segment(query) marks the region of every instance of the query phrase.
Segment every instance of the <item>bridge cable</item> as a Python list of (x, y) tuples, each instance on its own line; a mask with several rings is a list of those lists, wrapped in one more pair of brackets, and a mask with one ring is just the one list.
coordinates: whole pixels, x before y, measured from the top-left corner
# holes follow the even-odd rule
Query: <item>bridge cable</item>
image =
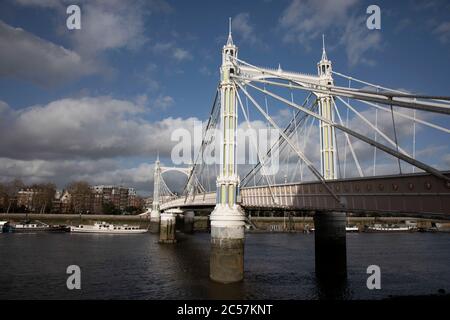
[[(393, 106), (391, 105), (390, 107), (391, 111), (391, 115), (393, 128), (394, 132), (394, 136), (396, 147), (397, 153), (399, 150), (398, 140), (397, 137), (396, 128), (394, 116), (393, 110)], [(402, 174), (402, 172), (400, 160), (401, 159), (397, 158), (399, 168), (399, 172), (401, 176)]]
[[(286, 145), (285, 141), (283, 140), (281, 136), (279, 138), (271, 147), (267, 152), (265, 158), (264, 156), (265, 161), (271, 154), (274, 150), (279, 149), (282, 151)], [(245, 184), (246, 186), (248, 180), (251, 176), (255, 177), (255, 175), (259, 170), (261, 167), (259, 161), (247, 174), (241, 181), (245, 187)], [(289, 136), (293, 133), (292, 129), (293, 121), (292, 120), (284, 130)], [(299, 118), (298, 122), (299, 124), (303, 122), (309, 115), (305, 114), (302, 118)], [(302, 105), (305, 106), (309, 100), (308, 100), (312, 93), (309, 93)], [(316, 105), (317, 101), (313, 104), (313, 108)], [(302, 111), (297, 111), (297, 116), (300, 112)], [(248, 97), (245, 98), (248, 100)]]
[[(237, 89), (235, 84), (233, 82), (233, 84), (235, 88), (237, 98), (243, 114), (248, 126), (249, 127), (252, 132), (253, 130), (251, 124), (243, 106), (242, 101), (240, 97), (240, 95)], [(270, 193), (274, 204), (278, 204), (273, 194), (272, 186), (270, 182), (266, 176), (266, 180), (268, 184)], [(254, 147), (257, 152), (257, 155), (260, 162), (261, 162), (261, 156), (260, 151), (257, 145), (257, 142), (255, 142), (252, 135), (250, 140), (253, 142)], [(268, 174), (265, 167), (263, 162), (262, 164), (263, 176), (266, 172), (268, 176)]]
[[(249, 99), (257, 109), (271, 124), (274, 128), (278, 130), (288, 144), (307, 165), (313, 174), (318, 178), (325, 188), (335, 200), (343, 206), (339, 198), (333, 191), (329, 186), (324, 178), (318, 170), (314, 166), (304, 154), (303, 152), (298, 149), (286, 135), (278, 126), (269, 115), (267, 115), (257, 102), (254, 99), (242, 86), (239, 82), (234, 81), (240, 88), (244, 94), (248, 96)], [(253, 87), (255, 86), (249, 85)]]
[[(363, 171), (362, 170), (360, 164), (353, 147), (348, 134), (344, 132), (344, 134), (346, 138), (347, 144), (344, 145), (348, 144), (350, 151), (357, 167), (358, 173), (359, 173), (360, 177), (364, 177)], [(334, 108), (338, 117), (339, 123), (343, 126), (343, 122), (340, 114), (336, 104), (334, 98), (332, 99), (334, 107)], [(348, 113), (347, 115), (347, 128), (348, 126)], [(345, 177), (345, 170), (344, 172), (344, 179)], [(346, 159), (345, 158), (345, 161), (344, 165), (346, 163)], [(347, 113), (349, 109), (347, 107)]]
[[(412, 158), (402, 153), (397, 152), (393, 149), (382, 144), (374, 141), (371, 139), (348, 128), (331, 121), (296, 104), (293, 104), (289, 101), (267, 90), (267, 94), (280, 101), (290, 106), (298, 109), (310, 114), (320, 120), (332, 126), (334, 126), (340, 130), (346, 132), (359, 139), (369, 144), (373, 145), (389, 154), (399, 158), (404, 161), (409, 163), (433, 175), (446, 181), (450, 182), (450, 178), (441, 173), (440, 171), (422, 162)], [(260, 88), (251, 84), (246, 84), (249, 86), (261, 92), (264, 91)]]

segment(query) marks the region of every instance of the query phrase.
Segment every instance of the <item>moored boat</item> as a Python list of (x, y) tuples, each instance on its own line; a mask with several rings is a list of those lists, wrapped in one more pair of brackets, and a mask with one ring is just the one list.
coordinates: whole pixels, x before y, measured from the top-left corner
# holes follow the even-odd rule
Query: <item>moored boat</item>
[(375, 224), (372, 226), (366, 226), (365, 231), (368, 232), (410, 232), (415, 230), (415, 227), (407, 225), (403, 226), (397, 225), (387, 225)]
[(29, 233), (33, 232), (50, 231), (51, 227), (51, 226), (42, 222), (38, 221), (32, 222), (34, 221), (27, 220), (25, 221), (11, 226), (11, 231), (17, 233)]
[(92, 225), (86, 225), (70, 226), (70, 231), (76, 233), (91, 233), (114, 234), (135, 234), (144, 233), (148, 231), (147, 229), (142, 229), (137, 226), (121, 225), (115, 225), (105, 222), (97, 222)]
[(359, 228), (356, 226), (346, 226), (346, 232), (359, 232)]
[(8, 221), (0, 221), (0, 233), (4, 232), (8, 232), (7, 231), (6, 229), (8, 228)]

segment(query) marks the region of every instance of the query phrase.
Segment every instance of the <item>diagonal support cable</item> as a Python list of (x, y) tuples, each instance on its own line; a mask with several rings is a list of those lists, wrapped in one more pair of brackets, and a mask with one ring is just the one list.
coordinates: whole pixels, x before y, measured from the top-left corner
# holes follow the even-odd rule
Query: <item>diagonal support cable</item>
[[(357, 167), (360, 177), (364, 177), (363, 171), (362, 170), (358, 159), (356, 156), (355, 152), (348, 134), (346, 133), (344, 133), (345, 137), (353, 158)], [(343, 121), (337, 107), (334, 99), (332, 99), (333, 101), (334, 108), (338, 117), (340, 124), (343, 125)]]
[(397, 151), (401, 152), (406, 155), (410, 156), (406, 151), (399, 147), (397, 143), (391, 139), (378, 128), (375, 126), (366, 118), (359, 112), (357, 110), (344, 100), (341, 97), (337, 96), (338, 99), (348, 108), (352, 111), (361, 119), (367, 124), (381, 136), (385, 139), (392, 145), (398, 149)]
[(239, 82), (234, 82), (239, 86), (242, 91), (250, 100), (253, 104), (258, 110), (270, 123), (274, 128), (278, 130), (284, 139), (288, 144), (307, 165), (311, 171), (319, 180), (323, 184), (325, 188), (336, 201), (342, 205), (340, 199), (333, 191), (326, 182), (324, 178), (320, 173), (303, 153), (303, 152), (299, 150), (287, 136), (278, 126), (271, 117), (267, 115), (261, 107), (247, 91), (243, 87)]
[[(420, 161), (414, 159), (382, 144), (375, 141), (344, 126), (340, 125), (321, 116), (307, 109), (289, 101), (271, 92), (266, 90), (266, 93), (276, 99), (292, 107), (296, 108), (305, 112), (328, 124), (337, 128), (340, 130), (348, 133), (356, 138), (361, 140), (387, 153), (421, 169), (445, 181), (450, 182), (450, 178), (441, 173), (440, 171)], [(251, 84), (246, 84), (249, 86), (259, 91), (264, 93), (263, 89), (260, 88)]]

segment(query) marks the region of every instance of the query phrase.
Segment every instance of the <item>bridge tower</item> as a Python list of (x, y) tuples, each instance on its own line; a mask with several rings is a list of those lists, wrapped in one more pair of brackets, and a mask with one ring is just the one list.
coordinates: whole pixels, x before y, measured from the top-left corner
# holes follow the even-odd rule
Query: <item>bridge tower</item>
[[(321, 172), (326, 180), (337, 178), (336, 169), (336, 155), (335, 144), (336, 146), (334, 127), (322, 121), (319, 121), (320, 125), (320, 143), (321, 165)], [(325, 86), (328, 85), (333, 85), (332, 70), (332, 64), (330, 60), (328, 60), (325, 48), (324, 34), (322, 37), (323, 42), (322, 55), (321, 59), (317, 64), (319, 79), (320, 84)], [(333, 103), (331, 95), (319, 93), (318, 95), (319, 99), (319, 112), (321, 116), (329, 120), (334, 121)]]
[(221, 157), (220, 172), (216, 183), (217, 187), (216, 206), (211, 215), (211, 242), (210, 275), (211, 279), (223, 283), (237, 282), (243, 279), (244, 245), (244, 226), (245, 215), (237, 200), (239, 192), (239, 179), (236, 169), (236, 144), (237, 110), (236, 89), (229, 77), (237, 72), (232, 59), (237, 57), (238, 49), (233, 43), (230, 17), (228, 40), (222, 51), (222, 64), (220, 68), (221, 80), (220, 84), (221, 118)]
[(159, 157), (158, 157), (155, 163), (154, 172), (154, 187), (153, 196), (152, 209), (150, 213), (150, 228), (152, 232), (157, 232), (159, 231), (160, 219), (160, 196), (159, 192), (160, 188), (161, 168), (160, 164)]

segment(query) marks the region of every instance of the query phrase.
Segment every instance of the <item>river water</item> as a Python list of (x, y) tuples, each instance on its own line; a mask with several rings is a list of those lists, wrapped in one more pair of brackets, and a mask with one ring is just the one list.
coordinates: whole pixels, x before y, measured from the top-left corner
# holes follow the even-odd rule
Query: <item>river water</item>
[[(33, 234), (0, 234), (0, 299), (317, 299), (327, 297), (347, 299), (378, 299), (400, 295), (421, 295), (436, 294), (440, 288), (450, 293), (450, 233), (434, 233), (378, 234), (363, 233), (347, 235), (347, 249), (348, 275), (346, 283), (338, 288), (323, 287), (317, 284), (314, 272), (314, 234), (251, 233), (246, 235), (245, 254), (245, 279), (242, 283), (227, 285), (218, 284), (209, 280), (209, 233), (199, 233), (191, 235), (177, 234), (179, 241), (176, 245), (159, 245), (157, 236), (152, 234), (130, 235), (97, 235), (64, 233), (58, 234), (37, 233)], [(74, 264), (81, 268), (81, 290), (68, 290), (66, 286), (66, 267)], [(369, 265), (378, 265), (381, 269), (381, 290), (368, 290), (366, 284), (367, 277), (366, 270)]]

